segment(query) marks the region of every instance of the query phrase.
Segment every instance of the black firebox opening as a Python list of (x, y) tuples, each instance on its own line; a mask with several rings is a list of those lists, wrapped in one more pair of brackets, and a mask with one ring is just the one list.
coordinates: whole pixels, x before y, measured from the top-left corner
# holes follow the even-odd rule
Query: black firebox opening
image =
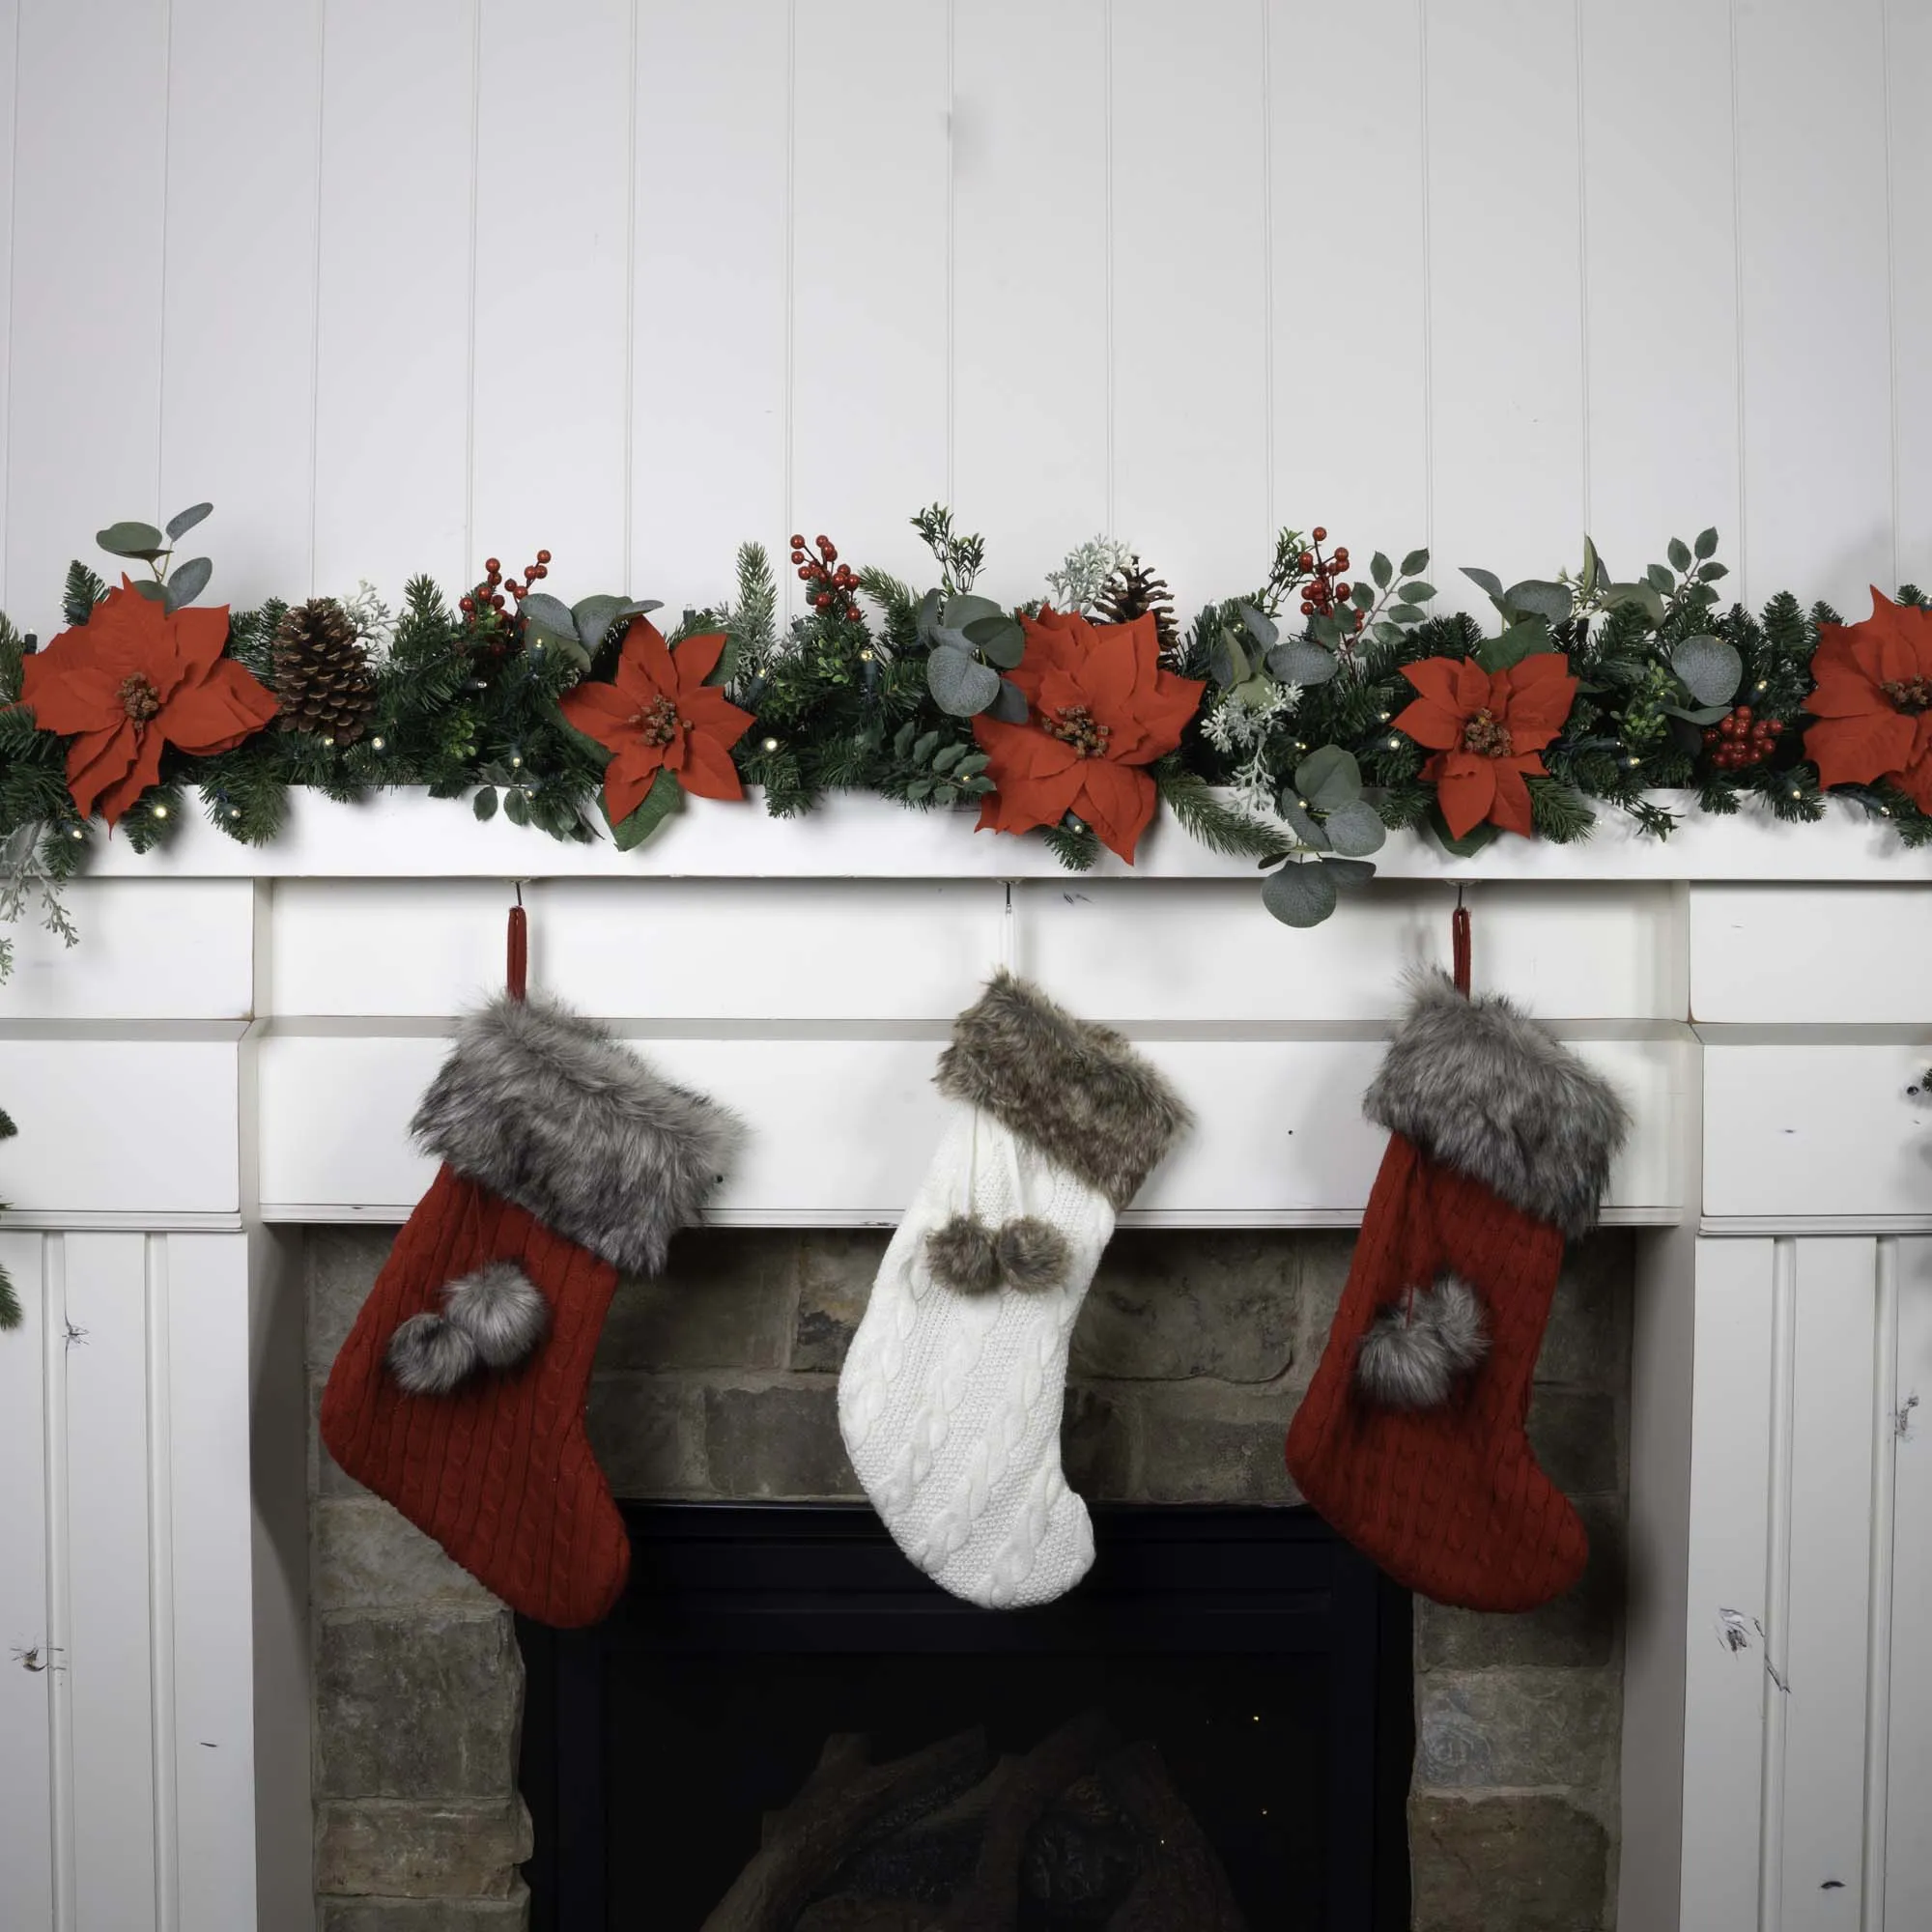
[(1188, 1932), (1394, 1932), (1409, 1923), (1406, 1800), (1412, 1747), (1409, 1601), (1306, 1510), (1106, 1508), (1095, 1511), (1097, 1561), (1081, 1587), (1053, 1606), (1017, 1613), (983, 1612), (946, 1596), (905, 1562), (869, 1510), (843, 1505), (626, 1505), (635, 1552), (630, 1590), (610, 1621), (586, 1634), (519, 1627), (529, 1678), (521, 1781), (537, 1832), (529, 1866), (533, 1932), (702, 1932), (708, 1925), (799, 1932), (868, 1927), (970, 1930), (985, 1898), (989, 1923), (1033, 1932), (1122, 1925)]

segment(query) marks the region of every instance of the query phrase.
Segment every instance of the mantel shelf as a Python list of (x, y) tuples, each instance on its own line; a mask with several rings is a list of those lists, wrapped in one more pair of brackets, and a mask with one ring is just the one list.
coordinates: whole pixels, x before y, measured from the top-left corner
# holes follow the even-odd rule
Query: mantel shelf
[[(561, 842), (535, 829), (475, 819), (463, 800), (430, 800), (422, 790), (404, 788), (351, 805), (298, 791), (281, 837), (265, 848), (240, 845), (198, 817), (183, 825), (165, 850), (137, 855), (122, 837), (103, 838), (90, 858), (87, 875), (99, 878), (894, 878), (1057, 879), (1068, 876), (1040, 840), (975, 833), (970, 810), (917, 811), (867, 794), (838, 794), (802, 818), (773, 819), (755, 791), (740, 806), (697, 800), (639, 851), (618, 852), (607, 838), (584, 845)], [(1423, 834), (1397, 834), (1376, 858), (1378, 878), (1400, 880), (1913, 882), (1932, 878), (1932, 847), (1914, 851), (1854, 805), (1834, 802), (1822, 824), (1789, 827), (1755, 811), (1729, 818), (1690, 815), (1667, 840), (1645, 837), (1624, 815), (1604, 811), (1591, 838), (1567, 846), (1504, 835), (1475, 859), (1453, 859)], [(1146, 834), (1133, 868), (1105, 853), (1092, 877), (1253, 878), (1254, 862), (1210, 853), (1163, 812)]]

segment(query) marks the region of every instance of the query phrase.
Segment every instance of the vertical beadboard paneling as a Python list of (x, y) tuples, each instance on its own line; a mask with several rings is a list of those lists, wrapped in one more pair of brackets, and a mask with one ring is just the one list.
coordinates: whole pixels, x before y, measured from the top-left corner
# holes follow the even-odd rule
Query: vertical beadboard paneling
[(1112, 305), (1114, 355), (1111, 408), (1116, 531), (1170, 580), (1183, 620), (1209, 596), (1225, 597), (1262, 581), (1271, 554), (1267, 508), (1270, 422), (1265, 401), (1268, 373), (1264, 18), (1260, 2), (1179, 9), (1154, 0), (1114, 0), (1112, 7)]
[(76, 1918), (80, 1928), (156, 1926), (156, 1871), (171, 1862), (171, 1846), (157, 1860), (156, 1770), (151, 1743), (155, 1693), (149, 1628), (148, 1414), (144, 1302), (144, 1236), (134, 1234), (76, 1234), (66, 1236), (68, 1493), (71, 1603), (71, 1670), (75, 1804)]
[(366, 576), (396, 602), (406, 575), (426, 570), (452, 590), (479, 559), (464, 556), (469, 380), (472, 11), (477, 0), (327, 0), (323, 80), (321, 222), (316, 393), (315, 578), (319, 586), (345, 591)]
[(92, 534), (111, 520), (156, 515), (161, 280), (167, 56), (162, 7), (130, 8), (114, 0), (20, 0), (11, 336), (7, 574), (10, 613), (20, 626), (45, 635), (57, 625), (62, 578), (69, 558), (80, 554), (103, 566)]
[(1422, 12), (1413, 0), (1370, 0), (1318, 12), (1295, 0), (1267, 0), (1270, 314), (1272, 327), (1273, 500), (1276, 522), (1304, 529), (1321, 523), (1366, 563), (1377, 545), (1395, 558), (1429, 541), (1427, 304), (1422, 298), (1427, 240), (1421, 89)]
[(630, 9), (608, 0), (481, 0), (480, 88), (484, 127), (477, 148), (475, 354), (470, 490), (472, 548), (500, 557), (506, 574), (521, 571), (540, 546), (555, 552), (551, 589), (570, 602), (582, 595), (624, 588), (628, 334), (633, 49)]
[(640, 6), (638, 11), (633, 279), (630, 585), (639, 594), (662, 598), (671, 611), (715, 602), (727, 591), (736, 545), (750, 538), (763, 543), (785, 577), (787, 103), (790, 89), (787, 0), (714, 0), (703, 7)]
[(1928, 77), (1932, 77), (1932, 11), (1919, 0), (1886, 0), (1886, 122), (1889, 149), (1892, 421), (1899, 576), (1922, 584), (1932, 578), (1932, 360), (1921, 352), (1925, 318), (1932, 313), (1932, 252), (1923, 243), (1932, 227), (1932, 120), (1923, 112)]
[(798, 10), (793, 81), (792, 399), (789, 522), (802, 535), (829, 534), (846, 558), (927, 582), (931, 560), (905, 521), (918, 507), (947, 494), (947, 12), (942, 0), (818, 0)]
[(1887, 1789), (1885, 1918), (1872, 1932), (1916, 1932), (1932, 1923), (1932, 1834), (1926, 1832), (1926, 1792), (1932, 1789), (1932, 1650), (1923, 1639), (1923, 1622), (1932, 1599), (1932, 1240), (1920, 1238), (1899, 1242), (1896, 1369), (1892, 1420), (1893, 1497), (1892, 1596), (1894, 1638), (1891, 1654)]
[(1766, 1496), (1772, 1455), (1775, 1244), (1767, 1239), (1701, 1242), (1697, 1255), (1685, 1687), (1682, 1927), (1756, 1927), (1760, 1832), (1760, 1770), (1765, 1729), (1768, 1530)]
[(1861, 1884), (1871, 1500), (1871, 1434), (1875, 1243), (1868, 1239), (1805, 1239), (1798, 1241), (1789, 1548), (1789, 1622), (1782, 1649), (1787, 1682), (1784, 1795), (1781, 1816), (1765, 1821), (1780, 1847), (1784, 1932), (1855, 1923)]
[(49, 1657), (46, 1578), (46, 1494), (43, 1406), (43, 1236), (9, 1233), (0, 1236), (0, 1257), (12, 1278), (25, 1317), (20, 1328), (0, 1333), (0, 1468), (8, 1473), (0, 1489), (0, 1861), (9, 1914), (35, 1932), (54, 1924), (48, 1731), (48, 1707), (54, 1676), (44, 1665), (66, 1666), (65, 1655)]
[(1669, 535), (1692, 539), (1706, 525), (1717, 525), (1732, 568), (1740, 554), (1735, 232), (1728, 71), (1730, 28), (1728, 0), (1581, 0), (1582, 212), (1588, 355), (1588, 518), (1592, 534), (1622, 578), (1662, 557)]
[(952, 491), (961, 519), (989, 535), (991, 560), (981, 587), (1009, 602), (1042, 594), (1045, 573), (1107, 522), (1107, 113), (1105, 0), (1075, 0), (1048, 9), (1021, 0), (954, 0), (952, 66)]
[(149, 1236), (148, 1265), (150, 1304), (165, 1311), (165, 1353), (153, 1366), (165, 1382), (171, 1454), (169, 1463), (175, 1776), (180, 1848), (180, 1929), (233, 1926), (247, 1932), (255, 1925), (251, 1518), (250, 1494), (247, 1236), (232, 1235)]
[(1463, 607), (1490, 611), (1481, 594), (1457, 574), (1463, 565), (1485, 565), (1504, 579), (1546, 577), (1579, 558), (1585, 464), (1576, 20), (1572, 9), (1525, 0), (1497, 0), (1484, 7), (1426, 5), (1431, 227), (1430, 282), (1435, 561), (1431, 577)]
[(270, 595), (299, 595), (310, 583), (314, 471), (314, 347), (321, 0), (241, 8), (231, 0), (171, 0), (159, 516), (213, 498), (216, 516), (186, 538), (181, 555), (211, 554), (216, 566), (207, 600), (251, 606)]
[(1825, 596), (1854, 617), (1869, 610), (1868, 582), (1889, 587), (1892, 569), (1890, 361), (1888, 268), (1883, 0), (1846, 0), (1823, 14), (1807, 0), (1738, 0), (1736, 29), (1745, 472), (1745, 586), (1754, 602), (1797, 580), (1804, 597)]

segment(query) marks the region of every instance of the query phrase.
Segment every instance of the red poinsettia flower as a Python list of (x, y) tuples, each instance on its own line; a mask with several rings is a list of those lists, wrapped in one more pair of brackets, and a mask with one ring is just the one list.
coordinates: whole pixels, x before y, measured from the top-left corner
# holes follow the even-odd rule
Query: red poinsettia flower
[(1821, 786), (1886, 780), (1912, 798), (1921, 810), (1932, 811), (1932, 611), (1894, 604), (1873, 585), (1873, 616), (1858, 624), (1820, 626), (1820, 643), (1811, 665), (1816, 685), (1804, 707), (1818, 721), (1804, 731), (1804, 753), (1817, 765)]
[(1577, 686), (1563, 653), (1548, 652), (1529, 655), (1508, 669), (1491, 673), (1473, 659), (1437, 658), (1404, 667), (1404, 674), (1419, 695), (1394, 721), (1395, 727), (1436, 753), (1423, 767), (1423, 777), (1436, 784), (1438, 804), (1452, 835), (1460, 838), (1485, 820), (1528, 838), (1534, 831), (1526, 777), (1547, 775), (1539, 753), (1557, 737), (1572, 709)]
[(86, 623), (63, 632), (23, 663), (20, 699), (41, 729), (71, 737), (66, 773), (76, 810), (85, 817), (98, 809), (111, 827), (158, 778), (162, 750), (169, 744), (195, 755), (231, 750), (276, 716), (275, 698), (241, 664), (222, 656), (229, 634), (228, 608), (185, 608), (172, 613), (136, 590), (125, 576), (121, 584), (97, 605)]
[(1046, 608), (1035, 618), (1021, 618), (1026, 643), (1022, 663), (1009, 674), (1030, 701), (1026, 724), (1005, 724), (981, 713), (973, 725), (996, 789), (983, 799), (978, 827), (1016, 833), (1059, 823), (1071, 810), (1128, 864), (1156, 805), (1156, 787), (1143, 767), (1176, 748), (1205, 686), (1160, 668), (1155, 619), (1149, 614), (1122, 625), (1100, 625)]
[(716, 799), (741, 799), (744, 790), (729, 751), (753, 722), (753, 715), (730, 703), (721, 689), (704, 684), (718, 663), (727, 640), (723, 633), (692, 637), (672, 650), (648, 619), (639, 615), (628, 627), (613, 682), (580, 683), (560, 702), (567, 723), (612, 752), (606, 773), (605, 801), (611, 824), (621, 823), (642, 803), (661, 770), (671, 772), (687, 791)]

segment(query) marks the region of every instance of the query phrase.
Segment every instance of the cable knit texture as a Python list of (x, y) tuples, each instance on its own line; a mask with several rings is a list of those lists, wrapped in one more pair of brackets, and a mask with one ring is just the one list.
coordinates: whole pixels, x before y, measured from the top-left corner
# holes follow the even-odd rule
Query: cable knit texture
[[(1069, 1336), (1116, 1216), (1107, 1198), (981, 1114), (957, 1106), (953, 1122), (884, 1257), (838, 1383), (840, 1429), (858, 1478), (904, 1554), (952, 1595), (986, 1607), (1015, 1607), (1049, 1603), (1078, 1582), (1093, 1562), (1094, 1539), (1087, 1507), (1065, 1483), (1059, 1459)], [(971, 1167), (970, 1210), (991, 1228), (1027, 1213), (1050, 1222), (1065, 1238), (1069, 1264), (1059, 1286), (1032, 1293), (1007, 1286), (969, 1296), (933, 1276), (925, 1237), (965, 1206)], [(1017, 1163), (1024, 1202), (1016, 1197), (1011, 1175)]]

